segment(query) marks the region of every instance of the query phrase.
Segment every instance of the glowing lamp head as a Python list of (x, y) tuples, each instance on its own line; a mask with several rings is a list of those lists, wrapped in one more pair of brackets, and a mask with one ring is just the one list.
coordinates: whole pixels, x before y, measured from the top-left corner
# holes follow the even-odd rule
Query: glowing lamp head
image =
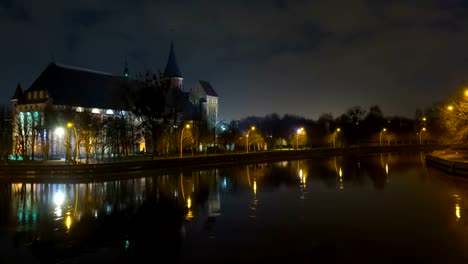
[(454, 110), (453, 109), (453, 106), (451, 105), (450, 105), (446, 108), (450, 111)]
[(252, 125), (251, 130), (255, 130), (256, 129), (254, 125), (253, 127)]
[(422, 131), (426, 131), (426, 128), (424, 127), (423, 126)]
[(384, 133), (386, 130), (386, 128), (383, 128)]
[(190, 128), (190, 124), (186, 124), (185, 128), (189, 129)]
[(59, 127), (55, 129), (54, 134), (60, 137), (64, 135), (64, 129), (61, 127)]
[(73, 123), (69, 122), (68, 124), (67, 122), (67, 127), (70, 128), (71, 128), (73, 127)]
[(342, 130), (339, 128), (337, 128), (336, 131), (339, 132)]

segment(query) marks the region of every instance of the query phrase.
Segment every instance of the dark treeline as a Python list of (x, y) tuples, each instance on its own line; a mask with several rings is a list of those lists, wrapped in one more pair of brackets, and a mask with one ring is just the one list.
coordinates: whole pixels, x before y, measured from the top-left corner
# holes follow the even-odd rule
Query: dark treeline
[[(273, 113), (263, 117), (252, 116), (228, 123), (220, 121), (214, 130), (207, 130), (205, 125), (197, 121), (196, 115), (180, 118), (193, 126), (185, 131), (183, 141), (184, 151), (194, 153), (201, 152), (205, 154), (211, 152), (244, 151), (248, 149), (252, 151), (269, 150), (280, 148), (298, 149), (324, 147), (335, 147), (382, 145), (439, 143), (445, 130), (440, 115), (436, 107), (425, 110), (417, 110), (413, 118), (398, 116), (386, 116), (378, 105), (374, 105), (367, 110), (359, 106), (351, 107), (344, 113), (336, 117), (329, 113), (324, 113), (316, 120), (289, 114), (282, 116)], [(134, 109), (134, 113), (144, 121), (141, 125), (137, 125), (119, 115), (101, 120), (87, 111), (67, 117), (62, 117), (71, 111), (62, 110), (60, 117), (49, 113), (47, 116), (56, 118), (43, 123), (52, 129), (57, 123), (73, 122), (75, 134), (68, 136), (64, 146), (59, 146), (67, 149), (67, 154), (81, 157), (87, 162), (92, 157), (110, 158), (109, 154), (114, 153), (113, 158), (124, 156), (132, 156), (136, 154), (134, 144), (139, 136), (138, 131), (150, 132), (146, 135), (147, 146), (163, 154), (178, 153), (180, 145), (182, 126), (174, 128), (178, 118), (173, 115), (164, 116), (164, 109), (147, 107), (143, 109), (157, 109), (152, 113), (140, 113)], [(31, 145), (32, 140), (25, 136), (25, 140), (15, 141), (23, 144), (13, 144), (12, 133), (15, 124), (12, 120), (12, 109), (3, 105), (0, 109), (0, 153), (3, 160), (17, 152), (28, 157), (27, 150), (36, 147)], [(44, 159), (55, 154), (46, 140), (52, 134), (50, 129), (45, 140), (39, 140), (38, 155)], [(79, 149), (72, 149), (71, 140), (73, 136), (80, 144)], [(35, 134), (42, 138), (41, 134), (25, 132), (24, 135)], [(165, 87), (158, 84), (152, 86)], [(34, 159), (34, 154), (29, 155)]]
[[(414, 118), (398, 116), (385, 116), (379, 106), (375, 105), (367, 110), (359, 106), (351, 107), (344, 113), (336, 117), (329, 113), (324, 113), (316, 120), (309, 119), (295, 115), (286, 114), (282, 117), (275, 113), (262, 117), (251, 116), (240, 120), (231, 122), (221, 135), (221, 143), (226, 143), (228, 138), (234, 141), (236, 137), (241, 139), (251, 127), (255, 126), (255, 133), (261, 135), (269, 149), (281, 147), (332, 147), (334, 139), (337, 147), (364, 145), (379, 145), (382, 141), (382, 145), (395, 144), (406, 144), (433, 143), (438, 140), (438, 135), (442, 132), (437, 115), (430, 109), (425, 111), (417, 110)], [(297, 132), (300, 128), (304, 128), (304, 133)]]

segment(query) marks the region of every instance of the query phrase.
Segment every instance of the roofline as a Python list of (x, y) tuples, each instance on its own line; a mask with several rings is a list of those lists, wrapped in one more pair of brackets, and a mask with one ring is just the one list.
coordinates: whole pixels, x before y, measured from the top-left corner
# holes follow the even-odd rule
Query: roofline
[(113, 76), (118, 76), (110, 73), (99, 71), (94, 70), (80, 67), (69, 65), (58, 63), (52, 63), (54, 64), (58, 67), (69, 69), (73, 70), (80, 71), (88, 72), (97, 74)]

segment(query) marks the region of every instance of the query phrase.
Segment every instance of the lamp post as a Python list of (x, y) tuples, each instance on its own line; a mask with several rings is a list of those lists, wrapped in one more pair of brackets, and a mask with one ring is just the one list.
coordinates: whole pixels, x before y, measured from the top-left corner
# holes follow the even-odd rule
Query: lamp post
[(184, 130), (185, 128), (190, 129), (190, 125), (188, 124), (186, 124), (182, 129), (181, 133), (180, 144), (180, 158), (184, 157), (183, 156), (183, 136)]
[(299, 128), (298, 130), (297, 128), (296, 135), (296, 150), (298, 150), (298, 139), (299, 135), (301, 135), (304, 129), (305, 128)]
[(426, 131), (426, 129), (427, 128), (423, 127), (420, 132), (420, 144), (422, 144), (422, 137), (423, 131)]
[(382, 133), (385, 132), (386, 132), (386, 128), (383, 128), (380, 133), (380, 146), (382, 146)]
[(340, 128), (337, 128), (333, 134), (333, 148), (337, 147), (336, 146), (335, 144), (336, 140), (336, 134), (340, 132)]
[[(75, 139), (75, 146), (74, 161), (77, 162), (78, 154), (78, 146), (79, 148), (78, 141), (78, 137), (76, 129), (73, 123), (69, 122), (68, 124), (67, 122), (67, 126), (70, 130), (70, 128), (73, 128)], [(71, 138), (70, 140), (70, 145), (71, 143)], [(71, 148), (71, 145), (70, 146)]]
[(255, 130), (255, 126), (252, 126), (248, 131), (246, 137), (246, 153), (250, 152), (249, 151), (249, 145), (248, 141), (249, 139), (249, 135), (250, 131), (254, 131)]

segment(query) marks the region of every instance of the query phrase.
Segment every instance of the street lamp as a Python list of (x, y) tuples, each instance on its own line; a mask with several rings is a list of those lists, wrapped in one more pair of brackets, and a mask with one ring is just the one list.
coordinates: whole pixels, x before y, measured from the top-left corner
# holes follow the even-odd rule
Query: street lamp
[(423, 131), (426, 131), (426, 129), (427, 128), (423, 127), (420, 132), (420, 144), (422, 144), (422, 137)]
[(336, 134), (340, 132), (341, 131), (340, 128), (338, 128), (334, 131), (333, 136), (333, 148), (337, 147), (336, 146), (335, 144), (336, 140)]
[(180, 158), (184, 157), (183, 156), (183, 136), (184, 130), (185, 128), (190, 129), (190, 125), (188, 124), (186, 124), (182, 129), (181, 133), (180, 144)]
[(298, 129), (297, 128), (296, 135), (296, 150), (298, 150), (298, 139), (299, 135), (301, 135), (303, 133), (304, 129), (303, 127)]
[(254, 131), (255, 130), (255, 126), (252, 126), (248, 131), (246, 137), (246, 151), (248, 154), (249, 150), (249, 142), (248, 144), (249, 135), (250, 131)]
[(383, 128), (381, 132), (380, 133), (380, 146), (382, 146), (382, 133), (385, 132), (386, 132), (386, 128)]
[(55, 143), (54, 141), (55, 149), (55, 155), (58, 156), (60, 151), (60, 155), (61, 153), (62, 152), (61, 149), (60, 139), (61, 139), (65, 132), (63, 127), (57, 127), (54, 132), (54, 133), (57, 137), (57, 139)]
[[(75, 139), (75, 154), (74, 161), (77, 162), (78, 154), (78, 146), (79, 148), (78, 142), (78, 138), (76, 128), (75, 128), (73, 123), (69, 122), (67, 124), (67, 128), (73, 128)], [(70, 137), (70, 148), (71, 146), (71, 135)]]

